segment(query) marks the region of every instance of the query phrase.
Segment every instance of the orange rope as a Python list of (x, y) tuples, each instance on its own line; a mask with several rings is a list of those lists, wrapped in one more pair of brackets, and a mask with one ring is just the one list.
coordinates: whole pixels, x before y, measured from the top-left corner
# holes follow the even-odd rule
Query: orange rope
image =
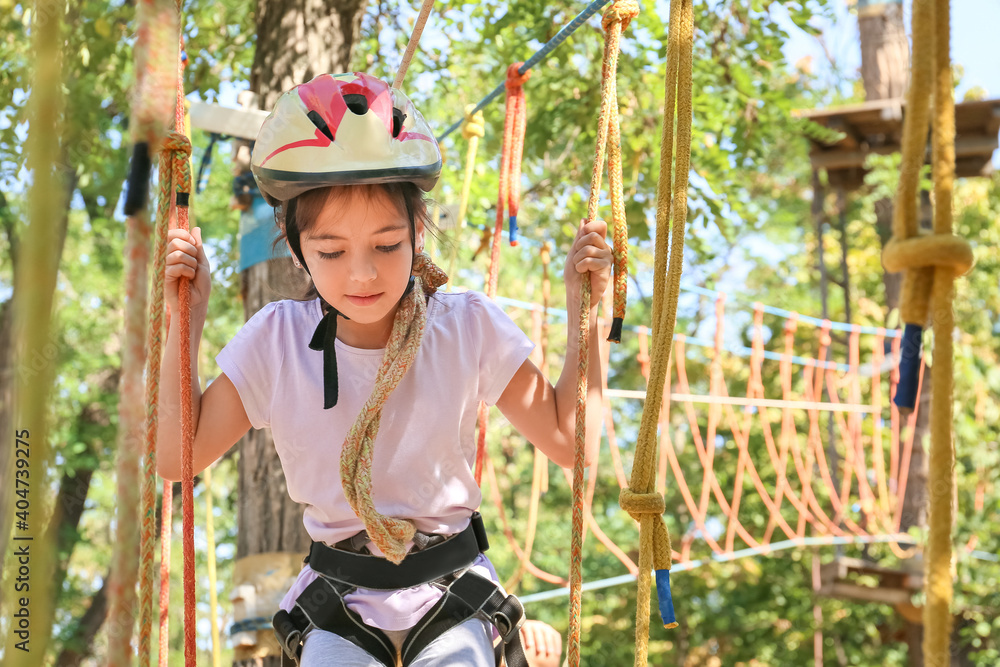
[[(521, 165), (526, 127), (526, 102), (523, 86), (531, 76), (530, 70), (521, 75), (517, 70), (524, 64), (519, 62), (509, 65), (505, 85), (507, 92), (503, 142), (496, 221), (497, 230), (502, 228), (505, 203), (509, 216), (509, 242), (511, 246), (518, 246), (517, 235), (518, 231), (517, 220), (519, 205)], [(494, 238), (494, 253), (499, 254), (499, 238)]]
[[(741, 474), (749, 475), (755, 491), (770, 512), (762, 539), (738, 521), (738, 513), (736, 485), (724, 492), (713, 470), (719, 467), (714, 446), (693, 408), (700, 397), (689, 394), (684, 337), (678, 334), (675, 342), (678, 391), (674, 399), (683, 403), (701, 467), (704, 501), (696, 500), (686, 482), (678, 454), (683, 448), (672, 445), (670, 418), (661, 419), (661, 462), (674, 475), (681, 498), (691, 515), (692, 529), (683, 536), (679, 553), (672, 551), (674, 560), (687, 561), (698, 533), (713, 552), (724, 554), (736, 548), (735, 537), (752, 547), (766, 550), (777, 527), (792, 540), (806, 537), (808, 527), (829, 536), (889, 534), (898, 532), (905, 479), (900, 469), (908, 466), (912, 445), (912, 426), (918, 413), (910, 413), (910, 436), (904, 440), (901, 458), (898, 428), (901, 421), (895, 413), (891, 430), (889, 473), (879, 451), (885, 445), (883, 435), (873, 435), (871, 461), (878, 486), (870, 486), (870, 520), (862, 526), (855, 521), (851, 505), (863, 499), (861, 486), (853, 483), (854, 476), (871, 474), (861, 452), (868, 446), (861, 434), (863, 423), (843, 421), (836, 431), (846, 457), (840, 469), (850, 480), (846, 495), (842, 495), (843, 483), (834, 484), (817, 418), (820, 408), (806, 407), (809, 428), (808, 447), (801, 447), (794, 417), (796, 403), (812, 406), (816, 404), (794, 395), (792, 366), (798, 320), (794, 313), (784, 321), (783, 354), (777, 354), (782, 395), (780, 434), (775, 434), (764, 394), (763, 306), (755, 303), (746, 399), (742, 413), (720, 399), (713, 433), (718, 433), (723, 423), (737, 444)], [(822, 398), (813, 394), (825, 386), (832, 393), (849, 390), (851, 400), (865, 406), (861, 396), (861, 340), (853, 341), (847, 372), (841, 375), (834, 364), (828, 362), (831, 324), (818, 328), (819, 344), (817, 358), (803, 360), (804, 399)], [(600, 471), (595, 467), (582, 492), (583, 537), (587, 529), (633, 573), (640, 568), (600, 529), (591, 508)], [(521, 569), (550, 583), (564, 583), (564, 579), (531, 564), (531, 548), (521, 549), (505, 517), (500, 493), (493, 493), (493, 500), (501, 514), (505, 535), (521, 565)], [(885, 334), (880, 328), (872, 337), (870, 402), (873, 419), (880, 419), (882, 396), (881, 352)], [(723, 345), (724, 325), (718, 326), (712, 361), (718, 367), (710, 398), (730, 399), (721, 371), (730, 372)], [(759, 418), (774, 484), (766, 483), (749, 448), (751, 431)], [(719, 544), (708, 531), (708, 515), (721, 512), (725, 519), (724, 530), (734, 535), (732, 545)], [(647, 327), (638, 327), (640, 369), (647, 381), (650, 370)], [(617, 440), (610, 405), (604, 406), (613, 463)], [(538, 340), (543, 310), (537, 306), (531, 309), (533, 336)], [(912, 551), (889, 541), (890, 548), (900, 557), (912, 556)], [(985, 503), (985, 487), (977, 488), (976, 507), (980, 512)], [(896, 389), (895, 370), (888, 375), (890, 397)], [(606, 363), (610, 346), (601, 342), (602, 362)], [(831, 396), (830, 406), (841, 405), (840, 396)], [(882, 514), (883, 500), (893, 513)], [(893, 350), (898, 350), (898, 338), (893, 338)], [(829, 502), (834, 517), (823, 508)], [(532, 503), (536, 497), (534, 471)], [(663, 411), (669, 408), (670, 401), (664, 400)], [(608, 322), (599, 320), (603, 332)]]
[[(131, 664), (133, 619), (140, 616), (140, 642), (147, 655), (151, 621), (149, 592), (152, 578), (152, 507), (156, 490), (150, 490), (155, 462), (151, 459), (149, 443), (143, 449), (142, 376), (147, 357), (145, 320), (150, 227), (146, 209), (148, 173), (139, 167), (129, 185), (128, 211), (125, 345), (121, 396), (117, 481), (119, 507), (110, 594), (110, 617), (126, 620), (109, 639), (107, 663), (113, 666)], [(137, 78), (133, 111), (133, 141), (137, 144), (132, 167), (145, 163), (148, 169), (148, 158), (159, 150), (165, 134), (166, 109), (170, 108), (169, 93), (176, 78), (175, 69), (179, 7), (172, 0), (143, 0), (137, 7), (138, 32), (135, 50)], [(141, 571), (144, 595), (137, 610), (135, 587)], [(139, 475), (140, 459), (148, 480), (145, 488), (141, 487)], [(146, 158), (138, 159), (143, 151)]]
[[(525, 100), (522, 86), (530, 77), (531, 71), (521, 75), (516, 71), (524, 63), (514, 63), (509, 67), (506, 85), (508, 91), (500, 174), (496, 221), (493, 235), (489, 273), (487, 281), (487, 294), (492, 300), (496, 297), (499, 271), (500, 247), (505, 202), (509, 202), (511, 221), (511, 245), (516, 245), (516, 217), (519, 204), (520, 168), (525, 126)], [(481, 484), (484, 460), (489, 456), (486, 449), (486, 434), (489, 410), (482, 402), (479, 407), (477, 453), (474, 473), (477, 484)]]
[[(161, 518), (161, 553), (160, 576), (159, 615), (159, 667), (167, 667), (169, 655), (169, 612), (170, 570), (172, 527), (172, 505), (173, 487), (171, 482), (164, 480), (163, 484)], [(169, 318), (166, 326), (169, 328)]]
[(411, 34), (398, 71), (393, 84), (393, 88), (400, 89), (404, 78), (417, 47), (423, 30), (432, 8), (433, 4), (433, 0), (424, 0), (421, 10), (415, 22), (414, 28)]

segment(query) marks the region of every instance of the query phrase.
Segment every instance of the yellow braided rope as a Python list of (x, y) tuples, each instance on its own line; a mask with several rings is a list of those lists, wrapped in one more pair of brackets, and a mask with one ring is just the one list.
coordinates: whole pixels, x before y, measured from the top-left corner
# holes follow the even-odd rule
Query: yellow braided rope
[[(952, 542), (955, 452), (952, 431), (953, 413), (953, 284), (956, 277), (970, 270), (974, 259), (968, 241), (952, 234), (952, 195), (955, 162), (954, 139), (954, 109), (950, 51), (950, 9), (948, 0), (915, 0), (912, 21), (914, 37), (913, 63), (903, 131), (903, 163), (894, 211), (893, 238), (883, 251), (883, 263), (888, 271), (906, 270), (901, 313), (906, 324), (924, 326), (931, 312), (934, 332), (930, 456), (928, 480), (929, 531), (926, 547), (926, 602), (923, 612), (925, 665), (945, 667), (950, 664), (950, 639), (952, 627)], [(934, 208), (933, 234), (920, 236), (917, 224), (919, 173), (925, 153), (931, 85), (934, 97), (934, 143), (933, 150)]]
[(474, 106), (469, 105), (466, 110), (466, 116), (461, 135), (469, 142), (468, 147), (466, 164), (457, 222), (459, 228), (465, 228), (468, 202), (479, 141), (485, 134), (485, 123), (484, 116), (481, 110), (469, 115)]
[(207, 559), (209, 583), (209, 591), (211, 634), (211, 650), (213, 667), (221, 667), (221, 650), (218, 617), (218, 605), (215, 548), (216, 549), (214, 529), (211, 465), (204, 470), (203, 475), (205, 490)]
[(467, 105), (465, 120), (462, 129), (462, 135), (468, 142), (467, 157), (459, 207), (453, 239), (452, 251), (449, 264), (448, 277), (454, 276), (460, 238), (461, 230), (465, 228), (467, 210), (479, 141), (485, 134), (485, 121), (482, 111), (471, 113), (475, 105)]
[(426, 297), (447, 281), (447, 277), (425, 254), (421, 253), (416, 256), (414, 264), (414, 286), (396, 312), (392, 329), (372, 393), (345, 439), (341, 459), (341, 478), (346, 498), (356, 514), (364, 523), (369, 537), (391, 562), (398, 564), (405, 558), (407, 551), (406, 543), (414, 536), (415, 528), (410, 520), (384, 516), (376, 510), (372, 496), (372, 467), (374, 442), (378, 432), (383, 406), (410, 366), (417, 353), (423, 334), (427, 317)]
[[(576, 437), (573, 473), (571, 558), (569, 575), (570, 599), (567, 659), (570, 667), (578, 667), (580, 660), (580, 645), (582, 590), (582, 576), (584, 456), (586, 437), (586, 416), (588, 385), (591, 294), (590, 275), (581, 279), (578, 342), (578, 376), (575, 414), (576, 418)], [(621, 33), (639, 12), (638, 0), (616, 0), (605, 12), (602, 23), (605, 33), (602, 79), (602, 96), (588, 208), (587, 222), (593, 222), (597, 217), (605, 155), (611, 122), (617, 119), (617, 95), (615, 81)], [(620, 147), (610, 146), (608, 151), (617, 151), (620, 160)]]
[[(671, 352), (683, 258), (692, 121), (691, 76), (693, 33), (693, 10), (691, 0), (672, 0), (662, 141), (657, 205), (652, 334), (653, 346), (649, 380), (629, 486), (621, 491), (620, 505), (639, 522), (640, 546), (637, 581), (636, 640), (635, 666), (647, 665), (651, 568), (659, 572), (664, 572), (660, 603), (665, 627), (676, 627), (669, 598), (670, 540), (663, 518), (664, 502), (662, 495), (655, 491), (657, 455), (657, 428)], [(676, 113), (677, 128), (675, 148), (674, 123)]]
[[(58, 222), (68, 206), (56, 166), (59, 161), (60, 129), (58, 119), (63, 106), (61, 59), (62, 30), (65, 2), (56, 0), (50, 4), (38, 5), (32, 15), (31, 35), (35, 66), (28, 105), (30, 122), (27, 141), (27, 165), (33, 174), (28, 201), (30, 234), (23, 223), (17, 227), (22, 244), (20, 258), (16, 267), (14, 315), (14, 358), (26, 361), (17, 374), (12, 415), (16, 420), (2, 436), (9, 446), (9, 478), (2, 481), (11, 503), (22, 515), (0, 518), (0, 530), (12, 527), (7, 520), (14, 519), (9, 554), (0, 555), (0, 564), (7, 556), (9, 565), (3, 568), (7, 586), (8, 615), (5, 664), (13, 666), (42, 664), (52, 627), (55, 535), (44, 527), (50, 503), (46, 472), (51, 461), (48, 425), (49, 397), (56, 368), (56, 349), (51, 331), (52, 310), (59, 259), (57, 252)], [(31, 606), (19, 604), (29, 594), (15, 590), (15, 576), (27, 571)], [(45, 360), (37, 372), (27, 364), (28, 360)], [(29, 621), (23, 614), (30, 614), (30, 628), (20, 625)]]

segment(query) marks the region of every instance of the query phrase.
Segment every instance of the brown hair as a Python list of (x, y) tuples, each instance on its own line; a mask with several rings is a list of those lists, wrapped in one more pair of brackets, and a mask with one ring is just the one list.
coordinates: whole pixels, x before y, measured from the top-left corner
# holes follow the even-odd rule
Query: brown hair
[[(430, 218), (422, 191), (415, 184), (408, 182), (391, 182), (382, 184), (357, 184), (325, 187), (311, 190), (278, 205), (274, 208), (275, 221), (280, 231), (272, 245), (272, 253), (283, 241), (287, 240), (299, 262), (308, 270), (301, 251), (300, 234), (310, 229), (328, 202), (361, 195), (369, 202), (379, 193), (383, 194), (407, 216), (409, 223), (411, 249), (414, 249), (416, 220), (420, 220), (428, 232), (435, 236), (437, 230)], [(309, 301), (320, 296), (313, 283), (301, 298), (294, 300)], [(325, 311), (327, 305), (321, 297), (322, 305)]]

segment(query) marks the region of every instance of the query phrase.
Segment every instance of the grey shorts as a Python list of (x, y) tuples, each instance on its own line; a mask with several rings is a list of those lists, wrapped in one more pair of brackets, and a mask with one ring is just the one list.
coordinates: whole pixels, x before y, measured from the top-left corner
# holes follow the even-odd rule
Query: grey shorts
[[(482, 619), (473, 617), (450, 629), (430, 643), (411, 664), (411, 667), (495, 667), (493, 644), (492, 626)], [(338, 635), (314, 627), (306, 634), (301, 657), (301, 667), (394, 667), (384, 666), (365, 650)], [(397, 647), (397, 652), (409, 632), (405, 631), (384, 631)]]

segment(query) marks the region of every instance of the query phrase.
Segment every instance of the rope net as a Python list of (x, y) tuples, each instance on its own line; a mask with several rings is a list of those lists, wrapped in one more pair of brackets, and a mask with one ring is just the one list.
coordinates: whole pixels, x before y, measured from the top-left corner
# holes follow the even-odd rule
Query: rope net
[[(767, 554), (769, 544), (818, 538), (864, 542), (880, 536), (898, 558), (913, 556), (913, 539), (903, 533), (903, 503), (921, 405), (905, 417), (892, 401), (898, 384), (899, 331), (854, 327), (835, 341), (830, 321), (817, 326), (800, 320), (796, 314), (772, 315), (759, 302), (749, 311), (727, 312), (724, 293), (716, 299), (714, 317), (702, 322), (693, 336), (677, 333), (659, 421), (657, 492), (666, 495), (675, 564), (688, 563), (708, 555), (727, 556), (748, 548)], [(631, 454), (620, 446), (633, 441), (646, 388), (617, 388), (618, 372), (604, 378), (604, 425), (607, 449), (589, 471), (584, 494), (585, 536), (591, 534), (635, 576), (638, 566), (600, 527), (592, 508), (598, 482), (607, 478), (601, 468), (610, 464), (616, 485), (627, 488)], [(517, 586), (525, 573), (556, 586), (567, 586), (567, 576), (541, 566), (534, 540), (543, 510), (537, 509), (543, 489), (539, 471), (533, 469), (524, 545), (514, 532), (498, 481), (505, 471), (497, 470), (487, 451), (485, 463), (486, 496), (494, 503), (507, 543), (519, 562), (518, 572), (506, 585)], [(611, 345), (600, 338), (603, 367), (618, 366), (623, 377), (632, 362), (648, 381), (650, 330), (634, 326), (636, 344), (611, 360)], [(506, 310), (527, 331), (535, 331), (537, 345), (552, 346), (538, 337), (548, 309), (521, 303)], [(989, 490), (982, 484), (976, 491), (977, 512)], [(972, 551), (978, 540), (967, 535), (966, 551)], [(606, 335), (612, 322), (602, 318), (599, 326)], [(611, 313), (609, 293), (603, 311)]]

